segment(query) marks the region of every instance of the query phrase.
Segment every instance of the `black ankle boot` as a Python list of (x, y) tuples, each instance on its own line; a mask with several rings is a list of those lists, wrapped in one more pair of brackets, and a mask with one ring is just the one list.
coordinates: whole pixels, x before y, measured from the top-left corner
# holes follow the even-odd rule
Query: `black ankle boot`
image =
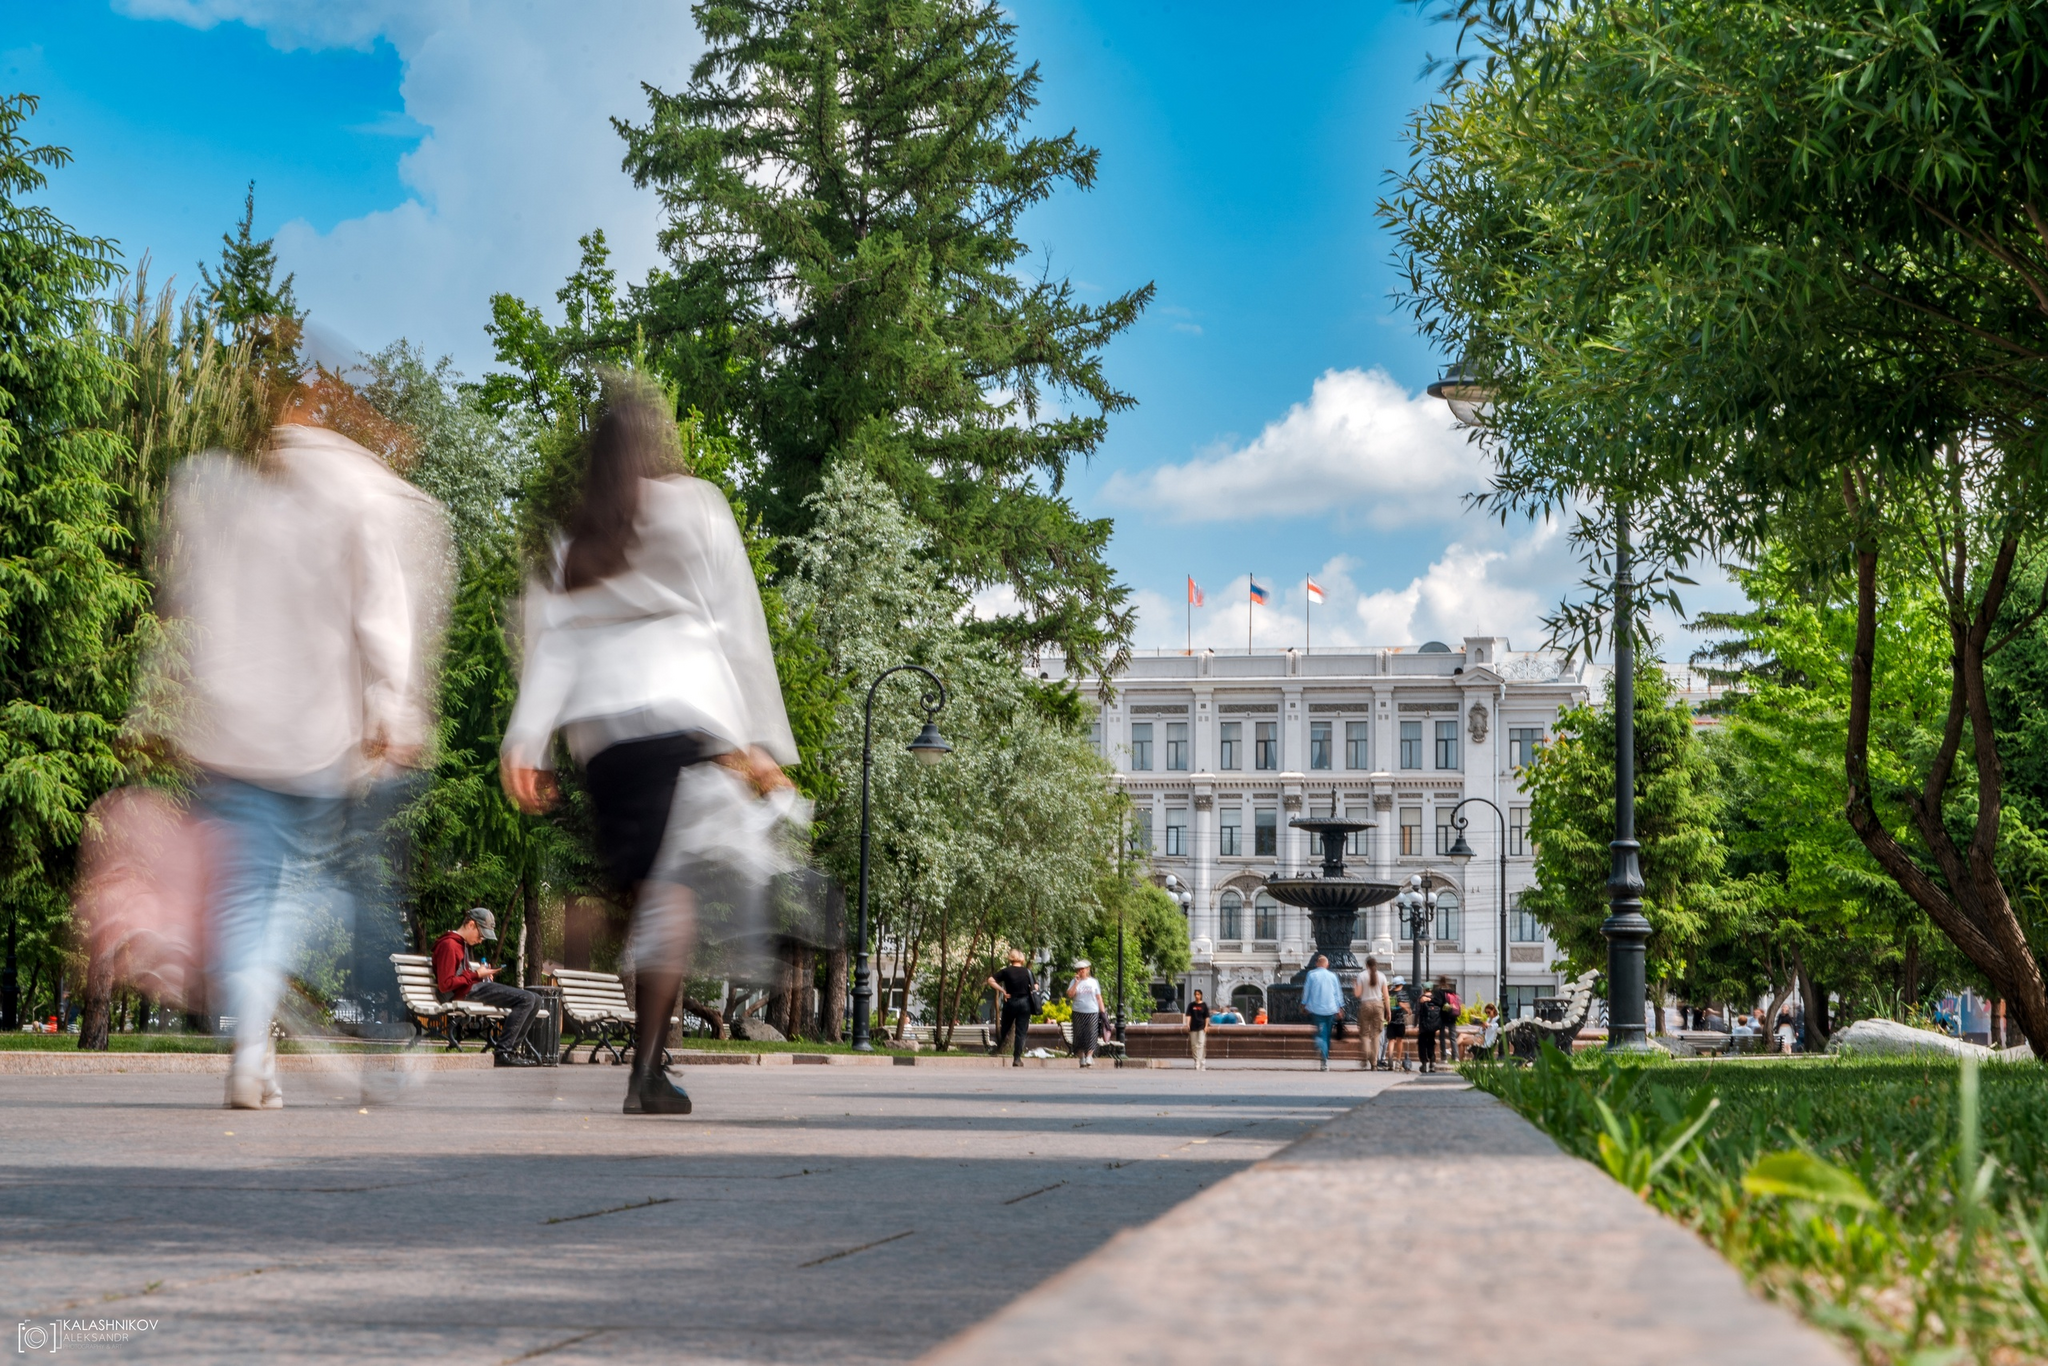
[(692, 1110), (691, 1099), (683, 1089), (675, 1085), (664, 1069), (658, 1063), (642, 1074), (637, 1068), (631, 1080), (624, 1113), (667, 1114), (689, 1114)]

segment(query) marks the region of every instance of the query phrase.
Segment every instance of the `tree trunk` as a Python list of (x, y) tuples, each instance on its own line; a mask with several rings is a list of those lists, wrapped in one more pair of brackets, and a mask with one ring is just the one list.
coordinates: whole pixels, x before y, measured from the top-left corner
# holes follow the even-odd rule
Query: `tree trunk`
[(1787, 974), (1783, 987), (1776, 990), (1761, 1031), (1768, 1044), (1766, 1051), (1770, 1051), (1776, 1047), (1776, 1024), (1779, 1013), (1783, 1010), (1793, 994), (1798, 982), (1797, 973)]
[(1807, 1041), (1810, 1051), (1817, 1052), (1825, 1049), (1832, 1032), (1829, 1016), (1826, 990), (1814, 982), (1796, 948), (1792, 951), (1805, 1012)]
[(840, 1041), (845, 1029), (849, 978), (845, 893), (835, 882), (828, 893), (826, 903), (826, 942), (831, 946), (827, 951), (826, 982), (819, 1029), (822, 1039), (828, 1043)]
[(1901, 993), (1902, 1003), (1910, 1007), (1919, 1003), (1920, 947), (1916, 937), (1911, 937), (1906, 944), (1901, 971), (1903, 979)]
[[(2037, 1058), (2048, 1061), (2048, 987), (1994, 864), (2002, 811), (2002, 772), (1983, 674), (1988, 638), (2004, 599), (2018, 543), (2011, 535), (2002, 540), (1973, 610), (1952, 600), (1948, 606), (1953, 647), (1950, 707), (1942, 735), (1919, 792), (1908, 798), (1912, 819), (1942, 880), (1938, 883), (1888, 829), (1876, 808), (1868, 752), (1872, 705), (1877, 607), (1877, 551), (1867, 536), (1856, 544), (1856, 630), (1851, 662), (1851, 697), (1845, 745), (1846, 814), (1852, 829), (1879, 865), (2007, 1000)], [(1945, 824), (1945, 804), (1965, 723), (1971, 732), (1977, 780), (1977, 813), (1967, 849), (1958, 849)], [(1852, 479), (1845, 475), (1844, 492), (1852, 515), (1863, 516)], [(1956, 578), (1965, 577), (1968, 537), (1958, 537)]]
[(110, 1020), (113, 992), (113, 964), (106, 959), (97, 955), (89, 962), (86, 976), (78, 1048), (83, 1051), (105, 1051), (109, 1049)]
[(724, 1039), (730, 1037), (723, 1012), (714, 1007), (699, 1001), (686, 994), (681, 997), (681, 1003), (686, 1011), (695, 1014), (712, 1025), (715, 1038)]

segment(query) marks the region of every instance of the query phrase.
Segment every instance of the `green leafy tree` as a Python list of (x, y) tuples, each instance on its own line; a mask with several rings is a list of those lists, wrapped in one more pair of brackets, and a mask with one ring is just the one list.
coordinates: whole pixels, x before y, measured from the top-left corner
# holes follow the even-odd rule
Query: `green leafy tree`
[[(2048, 492), (2037, 471), (2048, 341), (2048, 242), (2039, 231), (2048, 137), (2037, 115), (2048, 89), (2048, 13), (2035, 6), (1941, 0), (1895, 7), (1840, 0), (1524, 5), (1506, 0), (1458, 0), (1446, 9), (1476, 53), (1414, 125), (1417, 157), (1386, 209), (1410, 248), (1413, 300), (1426, 327), (1495, 383), (1496, 504), (1553, 510), (1589, 493), (1635, 511), (1657, 575), (1703, 553), (1755, 559), (1771, 544), (1796, 548), (1811, 573), (1846, 575), (1855, 612), (1842, 755), (1847, 823), (1884, 872), (2011, 1004), (2030, 1040), (2048, 1049), (2048, 983), (2000, 873), (2004, 791), (1997, 722), (1987, 703), (1986, 668), (2008, 641), (2006, 599), (2043, 552)], [(1915, 756), (1909, 794), (1894, 802), (1873, 751), (1882, 586), (1895, 565), (1918, 575), (1938, 598), (1949, 680), (1933, 745)]]
[[(1647, 945), (1647, 980), (1668, 987), (1683, 975), (1689, 957), (1712, 938), (1726, 910), (1718, 886), (1726, 853), (1719, 839), (1715, 773), (1693, 729), (1690, 707), (1674, 696), (1662, 669), (1652, 665), (1638, 670), (1636, 724), (1637, 829), (1644, 879), (1643, 912), (1654, 928)], [(1536, 845), (1535, 885), (1523, 893), (1522, 905), (1546, 926), (1576, 972), (1605, 966), (1607, 945), (1599, 927), (1606, 918), (1614, 815), (1614, 720), (1611, 680), (1603, 706), (1581, 706), (1561, 714), (1555, 741), (1543, 749), (1524, 777), (1531, 800), (1530, 833)]]
[(1136, 319), (1154, 292), (1149, 285), (1093, 306), (1065, 279), (1025, 277), (1021, 215), (1064, 185), (1091, 186), (1099, 156), (1074, 135), (1026, 136), (1040, 76), (1017, 62), (1013, 27), (995, 5), (973, 0), (734, 0), (695, 7), (709, 47), (682, 92), (650, 91), (645, 123), (618, 122), (630, 174), (662, 198), (669, 269), (635, 292), (629, 323), (692, 402), (748, 440), (761, 460), (748, 482), (749, 498), (773, 534), (802, 534), (811, 524), (810, 500), (834, 462), (854, 461), (883, 481), (930, 533), (924, 552), (963, 590), (1008, 584), (1023, 608), (984, 626), (1014, 645), (1055, 642), (1087, 661), (1121, 650), (1132, 627), (1126, 592), (1104, 559), (1111, 524), (1079, 517), (1060, 489), (1073, 463), (1098, 447), (1110, 416), (1134, 401), (1106, 380), (1101, 349)]
[(123, 771), (114, 745), (127, 700), (147, 586), (120, 562), (126, 547), (117, 477), (130, 457), (124, 441), (110, 428), (126, 379), (106, 323), (105, 292), (119, 275), (114, 249), (106, 240), (82, 236), (41, 206), (24, 201), (45, 186), (44, 170), (69, 160), (62, 148), (30, 145), (21, 132), (37, 101), (21, 94), (0, 101), (0, 901), (5, 905), (9, 951), (29, 961), (32, 984), (54, 985), (67, 915), (66, 894), (83, 812)]
[(1085, 943), (1103, 908), (1104, 879), (1113, 875), (1121, 805), (1068, 697), (1026, 678), (1017, 655), (963, 625), (965, 601), (923, 553), (926, 535), (885, 486), (851, 462), (829, 472), (813, 504), (814, 529), (791, 546), (790, 605), (808, 617), (842, 691), (826, 753), (832, 780), (818, 813), (818, 848), (825, 865), (850, 892), (858, 880), (862, 743), (867, 689), (883, 670), (905, 662), (924, 664), (944, 679), (949, 695), (939, 721), (955, 752), (938, 767), (922, 765), (904, 747), (923, 722), (924, 679), (912, 673), (890, 679), (876, 696), (872, 779), (871, 911), (877, 940), (886, 942), (942, 1028), (971, 1012), (1001, 951)]

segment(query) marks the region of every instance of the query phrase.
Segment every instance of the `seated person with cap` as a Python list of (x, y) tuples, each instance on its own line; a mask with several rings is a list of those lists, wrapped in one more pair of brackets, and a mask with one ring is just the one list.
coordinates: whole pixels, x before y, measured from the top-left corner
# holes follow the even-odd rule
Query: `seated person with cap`
[(498, 968), (471, 960), (469, 950), (485, 939), (496, 941), (494, 914), (486, 908), (469, 909), (459, 927), (440, 936), (434, 944), (432, 958), (438, 995), (444, 1000), (464, 1000), (481, 1005), (506, 1009), (509, 1013), (501, 1023), (494, 1049), (496, 1066), (537, 1066), (533, 1059), (519, 1052), (540, 1000), (535, 993), (494, 981)]

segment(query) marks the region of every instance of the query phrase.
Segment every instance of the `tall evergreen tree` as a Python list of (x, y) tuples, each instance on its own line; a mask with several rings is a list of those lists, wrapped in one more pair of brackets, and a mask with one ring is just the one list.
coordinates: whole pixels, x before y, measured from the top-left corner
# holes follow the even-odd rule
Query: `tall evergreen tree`
[(276, 280), (277, 263), (273, 238), (253, 239), (254, 181), (250, 181), (245, 195), (245, 211), (233, 234), (223, 233), (218, 272), (210, 271), (202, 261), (199, 266), (206, 302), (214, 311), (225, 340), (251, 341), (265, 355), (296, 351), (301, 314), (293, 294), (294, 275), (288, 273), (281, 282)]
[(137, 621), (148, 599), (143, 582), (116, 562), (124, 538), (116, 472), (126, 465), (126, 443), (109, 428), (125, 379), (105, 326), (105, 293), (120, 273), (110, 242), (80, 235), (45, 208), (21, 201), (45, 185), (44, 169), (69, 161), (64, 149), (29, 144), (19, 131), (38, 103), (31, 95), (0, 99), (0, 903), (7, 916), (8, 950), (45, 969), (55, 967), (71, 864), (85, 807), (121, 775), (113, 741), (127, 703)]
[(660, 194), (669, 221), (661, 239), (672, 269), (637, 292), (627, 331), (637, 329), (691, 401), (753, 440), (764, 460), (748, 496), (772, 533), (799, 534), (811, 523), (806, 502), (833, 461), (853, 460), (880, 478), (931, 531), (930, 553), (959, 588), (1011, 587), (1022, 608), (993, 627), (1018, 644), (1056, 642), (1091, 662), (1121, 648), (1133, 624), (1126, 592), (1103, 559), (1110, 523), (1080, 518), (1060, 490), (1073, 461), (1098, 447), (1110, 415), (1134, 402), (1105, 378), (1102, 347), (1134, 322), (1154, 293), (1150, 285), (1090, 306), (1066, 279), (1024, 278), (1020, 216), (1063, 183), (1089, 187), (1100, 155), (1074, 135), (1025, 136), (1039, 72), (1017, 64), (1012, 28), (996, 5), (975, 0), (707, 0), (694, 10), (709, 45), (683, 92), (650, 91), (646, 123), (618, 122), (631, 175)]

